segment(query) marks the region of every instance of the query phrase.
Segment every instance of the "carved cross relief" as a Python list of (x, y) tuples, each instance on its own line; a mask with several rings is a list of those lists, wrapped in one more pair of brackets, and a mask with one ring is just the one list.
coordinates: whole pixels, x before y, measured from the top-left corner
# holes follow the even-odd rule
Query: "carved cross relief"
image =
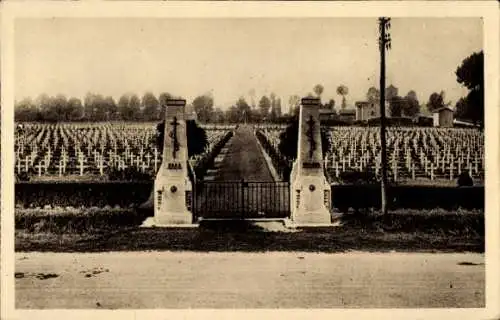
[(314, 121), (312, 116), (311, 115), (309, 119), (306, 123), (308, 126), (308, 130), (307, 128), (306, 134), (308, 138), (309, 144), (309, 157), (312, 158), (317, 145), (315, 140), (314, 139), (314, 129), (315, 121)]
[(173, 145), (172, 154), (173, 158), (176, 159), (177, 155), (177, 153), (180, 149), (180, 145), (178, 139), (177, 133), (177, 129), (180, 123), (177, 121), (177, 117), (174, 117), (172, 122), (169, 124), (173, 127), (172, 131), (170, 131), (169, 135), (172, 140), (172, 147)]

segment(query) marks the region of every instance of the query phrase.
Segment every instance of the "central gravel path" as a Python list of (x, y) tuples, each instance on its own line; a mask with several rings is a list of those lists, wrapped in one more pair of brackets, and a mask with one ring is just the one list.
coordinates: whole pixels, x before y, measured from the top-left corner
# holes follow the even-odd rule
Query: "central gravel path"
[(218, 169), (218, 173), (215, 178), (215, 181), (233, 181), (238, 180), (266, 182), (274, 182), (273, 178), (263, 155), (252, 127), (248, 125), (240, 125), (236, 131), (234, 136), (230, 139), (226, 146), (227, 152)]
[[(214, 168), (210, 170), (210, 182), (216, 183), (206, 183), (202, 188), (198, 189), (196, 204), (197, 210), (203, 218), (282, 218), (289, 215), (289, 186), (283, 183), (275, 183), (274, 179), (264, 156), (263, 151), (256, 137), (252, 126), (240, 125), (222, 151), (223, 155), (214, 161)], [(241, 183), (244, 179), (245, 183)]]

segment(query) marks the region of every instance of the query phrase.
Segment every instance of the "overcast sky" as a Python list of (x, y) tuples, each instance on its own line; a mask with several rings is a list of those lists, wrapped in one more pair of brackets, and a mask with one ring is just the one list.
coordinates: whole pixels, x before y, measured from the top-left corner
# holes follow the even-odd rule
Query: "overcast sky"
[[(335, 94), (337, 86), (344, 83), (349, 89), (348, 104), (364, 99), (367, 88), (379, 84), (379, 63), (377, 18), (328, 18), (292, 19), (284, 18), (210, 19), (64, 18), (48, 19), (18, 19), (15, 26), (16, 78), (15, 97), (19, 99), (29, 96), (35, 98), (41, 93), (83, 97), (88, 91), (118, 98), (122, 93), (131, 92), (140, 95), (149, 90), (157, 95), (164, 91), (185, 97), (189, 102), (197, 95), (212, 91), (216, 105), (225, 108), (233, 103), (242, 95), (247, 96), (252, 87), (258, 96), (274, 92), (281, 97), (285, 107), (291, 94), (307, 95), (318, 82), (325, 87), (323, 101), (333, 97), (339, 106), (341, 98)], [(413, 89), (423, 104), (432, 92), (445, 90), (447, 100), (454, 102), (467, 92), (456, 81), (455, 70), (465, 57), (482, 49), (482, 21), (477, 18), (393, 18), (391, 31), (392, 47), (387, 56), (387, 84), (395, 84), (401, 96)]]

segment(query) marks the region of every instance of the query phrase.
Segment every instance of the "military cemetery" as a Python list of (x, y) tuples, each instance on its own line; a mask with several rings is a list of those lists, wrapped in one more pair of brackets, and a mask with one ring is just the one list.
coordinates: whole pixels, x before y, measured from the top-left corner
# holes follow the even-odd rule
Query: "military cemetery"
[[(335, 84), (327, 78), (340, 71), (323, 60), (322, 70), (314, 63), (283, 69), (281, 77), (263, 76), (245, 88), (246, 75), (231, 62), (238, 54), (228, 55), (227, 67), (207, 49), (205, 63), (193, 61), (202, 71), (213, 58), (226, 87), (203, 92), (190, 86), (217, 87), (217, 75), (210, 84), (200, 70), (199, 79), (168, 54), (178, 49), (169, 47), (155, 67), (170, 66), (167, 78), (153, 72), (140, 81), (155, 86), (154, 76), (163, 81), (153, 90), (130, 92), (120, 95), (105, 92), (104, 88), (115, 86), (123, 93), (118, 76), (102, 85), (104, 94), (88, 92), (80, 99), (78, 94), (39, 92), (38, 96), (16, 97), (14, 142), (15, 210), (16, 257), (40, 251), (39, 264), (17, 260), (15, 277), (19, 305), (25, 308), (74, 307), (123, 309), (127, 300), (136, 308), (217, 307), (305, 307), (371, 306), (376, 307), (479, 307), (484, 305), (484, 269), (474, 266), (468, 279), (451, 276), (460, 272), (457, 258), (443, 255), (444, 267), (440, 270), (403, 256), (381, 262), (380, 270), (400, 281), (415, 276), (419, 282), (413, 294), (407, 285), (390, 285), (399, 293), (385, 296), (384, 284), (375, 289), (379, 293), (350, 299), (361, 294), (352, 288), (369, 288), (371, 281), (357, 276), (368, 274), (386, 252), (424, 253), (439, 252), (466, 252), (466, 258), (483, 267), (485, 190), (487, 172), (484, 121), (483, 51), (480, 45), (465, 48), (448, 69), (438, 71), (447, 74), (452, 99), (445, 94), (444, 81), (433, 84), (406, 81), (405, 74), (384, 60), (391, 55), (390, 18), (368, 19), (366, 30), (380, 35), (377, 41), (359, 30), (359, 41), (371, 41), (368, 46), (377, 59), (372, 62), (375, 72), (364, 66)], [(54, 271), (54, 300), (42, 300), (27, 281), (40, 265), (59, 270), (43, 258), (64, 253), (82, 252), (81, 263), (91, 254), (99, 255), (95, 264), (104, 269), (83, 272), (87, 278), (106, 277), (107, 267), (117, 280), (106, 280), (111, 292), (122, 290), (123, 299), (83, 285), (72, 298), (64, 299), (65, 277)], [(251, 274), (241, 287), (250, 288), (247, 305), (244, 289), (234, 289), (216, 274), (224, 274), (238, 284), (237, 270)], [(344, 298), (323, 298), (337, 290), (334, 278), (353, 281)], [(445, 281), (433, 283), (434, 297), (424, 290), (428, 284), (421, 273), (440, 272), (436, 277)], [(406, 46), (406, 38), (399, 36), (404, 21), (396, 20), (392, 47)], [(376, 252), (373, 256), (346, 263), (351, 251)], [(248, 37), (253, 45), (237, 42), (246, 37), (239, 35), (231, 48), (260, 46), (260, 40)], [(229, 253), (244, 253), (234, 266), (218, 255)], [(323, 254), (316, 256), (281, 258), (275, 252), (297, 255), (302, 252)], [(140, 274), (145, 283), (139, 285), (129, 274)], [(151, 279), (139, 268), (151, 266)], [(447, 285), (453, 281), (461, 288), (455, 292)], [(259, 68), (259, 56), (256, 52), (253, 68)], [(222, 48), (232, 42), (216, 39)], [(61, 266), (73, 263), (60, 256)], [(265, 279), (260, 290), (253, 281)], [(305, 83), (311, 73), (318, 81)], [(192, 22), (195, 30), (206, 22)], [(265, 273), (273, 268), (283, 268), (281, 272)], [(409, 68), (416, 80), (420, 71)], [(169, 93), (168, 84), (181, 93)], [(398, 83), (408, 94), (399, 94)], [(231, 95), (232, 102), (223, 101), (225, 95)], [(348, 271), (349, 265), (363, 271)], [(256, 77), (248, 66), (249, 78)], [(428, 55), (416, 56), (426, 62)], [(320, 22), (310, 30), (320, 30)], [(310, 288), (303, 281), (314, 281)], [(187, 252), (194, 256), (181, 258)]]

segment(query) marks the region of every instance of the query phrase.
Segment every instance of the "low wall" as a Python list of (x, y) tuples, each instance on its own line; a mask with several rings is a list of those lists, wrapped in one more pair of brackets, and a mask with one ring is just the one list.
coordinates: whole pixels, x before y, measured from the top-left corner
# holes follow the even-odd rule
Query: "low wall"
[[(77, 207), (100, 207), (109, 206), (113, 207), (117, 205), (123, 208), (137, 207), (149, 198), (153, 185), (153, 180), (141, 182), (65, 183), (45, 182), (41, 183), (27, 182), (17, 183), (15, 187), (15, 200), (17, 205), (25, 207), (43, 207), (47, 205), (64, 207), (68, 206)], [(444, 187), (422, 186), (395, 186), (388, 190), (390, 208), (430, 209), (434, 208), (453, 209), (460, 207), (470, 209), (484, 209), (484, 200), (485, 194), (483, 186), (471, 187)], [(336, 208), (343, 210), (350, 208), (361, 208), (380, 207), (380, 187), (376, 185), (332, 185), (332, 205)]]
[(71, 206), (74, 207), (100, 207), (109, 206), (113, 207), (117, 205), (123, 208), (134, 207), (139, 205), (146, 201), (150, 196), (153, 185), (153, 180), (144, 182), (105, 182), (101, 183), (89, 182), (43, 182), (39, 183), (33, 182), (21, 182), (16, 184), (15, 189), (15, 199), (16, 205), (27, 207), (42, 207), (49, 205), (63, 207)]
[[(484, 186), (464, 187), (432, 186), (421, 186), (401, 185), (388, 188), (388, 203), (390, 209), (404, 208), (413, 209), (427, 209), (440, 208), (453, 210), (459, 207), (469, 209), (484, 209), (485, 201), (485, 197)], [(350, 208), (380, 208), (381, 204), (381, 192), (380, 185), (332, 185), (332, 203), (333, 207), (338, 208), (342, 211)]]

